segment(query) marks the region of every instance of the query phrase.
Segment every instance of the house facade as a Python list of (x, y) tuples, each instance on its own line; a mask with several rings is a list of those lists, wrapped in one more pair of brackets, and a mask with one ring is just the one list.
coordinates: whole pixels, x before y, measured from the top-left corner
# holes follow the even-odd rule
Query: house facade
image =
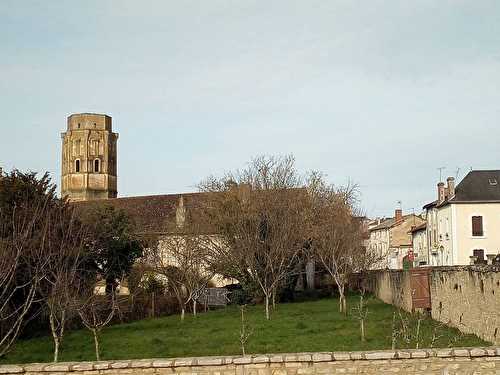
[(382, 268), (399, 269), (403, 268), (403, 261), (406, 256), (411, 256), (414, 254), (413, 247), (413, 241), (411, 231), (412, 228), (426, 223), (421, 217), (415, 214), (403, 215), (401, 209), (396, 209), (394, 218), (386, 219), (382, 221), (377, 225), (370, 227), (370, 236), (368, 242), (368, 249), (383, 259), (375, 268)]
[(424, 222), (425, 223), (415, 226), (411, 229), (412, 243), (413, 250), (414, 254), (414, 264), (420, 266), (427, 265), (429, 261), (428, 256), (427, 233), (426, 228), (428, 223)]
[(500, 253), (500, 170), (478, 170), (469, 172), (455, 188), (455, 181), (453, 177), (448, 177), (446, 185), (442, 182), (438, 184), (436, 200), (424, 206), (426, 214), (427, 226), (426, 230), (429, 264), (434, 266), (457, 265), (466, 265), (476, 262), (482, 263), (487, 261)]

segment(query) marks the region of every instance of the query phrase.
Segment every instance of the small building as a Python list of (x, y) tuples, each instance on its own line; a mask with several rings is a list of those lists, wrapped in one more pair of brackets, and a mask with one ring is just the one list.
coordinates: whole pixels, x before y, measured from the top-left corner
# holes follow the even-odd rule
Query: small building
[(369, 229), (370, 235), (368, 242), (368, 249), (383, 259), (375, 268), (403, 269), (403, 257), (413, 254), (413, 245), (411, 229), (426, 222), (420, 216), (413, 214), (403, 215), (402, 209), (396, 209), (394, 218), (385, 219), (377, 225), (373, 226)]
[(429, 261), (428, 259), (427, 236), (426, 227), (427, 229), (427, 223), (425, 222), (421, 224), (413, 227), (410, 232), (412, 237), (412, 245), (413, 249), (414, 265), (420, 266), (427, 265)]

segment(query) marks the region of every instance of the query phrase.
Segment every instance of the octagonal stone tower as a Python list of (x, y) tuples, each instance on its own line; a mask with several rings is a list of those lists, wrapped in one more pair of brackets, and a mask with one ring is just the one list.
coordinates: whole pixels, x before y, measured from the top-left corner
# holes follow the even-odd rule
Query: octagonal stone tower
[(62, 160), (61, 193), (62, 197), (66, 197), (72, 201), (80, 201), (113, 198), (117, 198), (117, 146), (118, 134), (112, 132), (112, 117), (102, 114), (83, 113), (70, 115), (67, 120), (67, 131), (61, 134), (62, 140)]

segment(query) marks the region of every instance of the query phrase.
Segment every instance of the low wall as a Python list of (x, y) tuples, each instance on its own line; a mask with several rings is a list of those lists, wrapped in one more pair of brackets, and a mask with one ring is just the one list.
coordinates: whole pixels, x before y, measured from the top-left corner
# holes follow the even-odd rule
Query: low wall
[(500, 345), (500, 267), (486, 267), (472, 266), (470, 267), (458, 267), (436, 268), (431, 271), (430, 283), (432, 312), (433, 319), (456, 327), (466, 333), (473, 333), (485, 340)]
[(188, 375), (303, 375), (344, 373), (355, 374), (385, 374), (389, 373), (414, 374), (500, 374), (500, 348), (469, 349), (419, 350), (339, 353), (306, 353), (250, 356), (244, 357), (214, 357), (144, 360), (91, 362), (48, 364), (11, 365), (0, 366), (0, 374), (53, 375), (132, 375), (148, 375), (152, 374), (165, 375), (175, 374)]
[[(456, 266), (454, 267), (433, 267), (430, 272), (429, 285), (431, 300), (431, 310), (432, 318), (457, 328), (465, 333), (472, 333), (487, 341), (500, 345), (500, 266)], [(412, 311), (411, 278), (410, 272), (401, 270), (379, 270), (365, 273), (365, 284), (371, 292), (384, 302), (397, 306), (407, 311)]]

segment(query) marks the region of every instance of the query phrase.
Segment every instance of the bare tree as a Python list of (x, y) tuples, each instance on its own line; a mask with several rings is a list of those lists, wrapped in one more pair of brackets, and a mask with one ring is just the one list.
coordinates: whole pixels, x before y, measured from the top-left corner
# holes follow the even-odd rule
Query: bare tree
[(51, 257), (50, 265), (41, 292), (45, 299), (45, 303), (54, 344), (54, 362), (58, 362), (60, 347), (64, 338), (66, 323), (76, 311), (77, 302), (81, 292), (81, 286), (85, 284), (85, 271), (81, 268), (84, 257), (83, 251), (84, 229), (74, 216), (74, 210), (63, 204), (59, 209), (53, 211), (48, 218), (51, 222), (50, 229), (50, 249), (56, 256)]
[(332, 278), (337, 286), (339, 294), (339, 311), (347, 314), (347, 305), (345, 295), (348, 279), (351, 274), (368, 268), (376, 261), (363, 245), (362, 238), (361, 222), (356, 209), (357, 186), (352, 184), (342, 187), (337, 187), (327, 184), (320, 173), (312, 173), (309, 179), (309, 190), (311, 201), (311, 242), (316, 258)]
[(208, 263), (208, 253), (205, 246), (206, 241), (203, 234), (196, 227), (186, 225), (181, 228), (177, 228), (172, 234), (165, 238), (159, 240), (157, 246), (148, 249), (145, 260), (153, 272), (162, 276), (166, 282), (167, 288), (174, 294), (178, 301), (181, 309), (181, 320), (183, 321), (185, 316), (185, 312), (188, 305), (192, 304), (193, 315), (197, 315), (197, 304), (203, 292), (207, 287), (214, 275)]
[(286, 279), (296, 271), (297, 262), (306, 242), (305, 210), (307, 202), (307, 192), (302, 187), (302, 180), (296, 171), (293, 156), (284, 157), (259, 157), (253, 160), (245, 170), (227, 174), (221, 178), (209, 178), (199, 186), (202, 191), (209, 193), (204, 201), (204, 217), (218, 236), (207, 237), (208, 241), (206, 246), (209, 250), (211, 263), (215, 272), (229, 278), (234, 278), (240, 281), (250, 280), (260, 288), (265, 300), (266, 319), (270, 319), (269, 306), (273, 296)]
[(246, 354), (246, 344), (248, 340), (252, 334), (253, 333), (251, 329), (249, 329), (248, 325), (245, 319), (245, 315), (246, 305), (241, 305), (240, 308), (240, 316), (241, 314), (240, 327), (239, 336), (240, 346), (242, 351), (242, 355), (245, 356)]
[(37, 293), (39, 286), (44, 279), (52, 256), (49, 250), (48, 232), (50, 223), (46, 216), (50, 209), (51, 203), (49, 197), (41, 197), (27, 201), (12, 210), (11, 216), (7, 217), (5, 213), (0, 211), (0, 271), (0, 331), (0, 357), (6, 354), (12, 347), (28, 317), (35, 315), (32, 309), (35, 304), (40, 301), (40, 297)]
[(94, 339), (96, 358), (97, 362), (100, 360), (100, 344), (99, 337), (102, 330), (105, 327), (111, 322), (117, 310), (116, 297), (114, 293), (103, 296), (95, 294), (93, 290), (91, 290), (86, 297), (83, 298), (78, 309), (78, 313), (84, 326), (91, 331)]

